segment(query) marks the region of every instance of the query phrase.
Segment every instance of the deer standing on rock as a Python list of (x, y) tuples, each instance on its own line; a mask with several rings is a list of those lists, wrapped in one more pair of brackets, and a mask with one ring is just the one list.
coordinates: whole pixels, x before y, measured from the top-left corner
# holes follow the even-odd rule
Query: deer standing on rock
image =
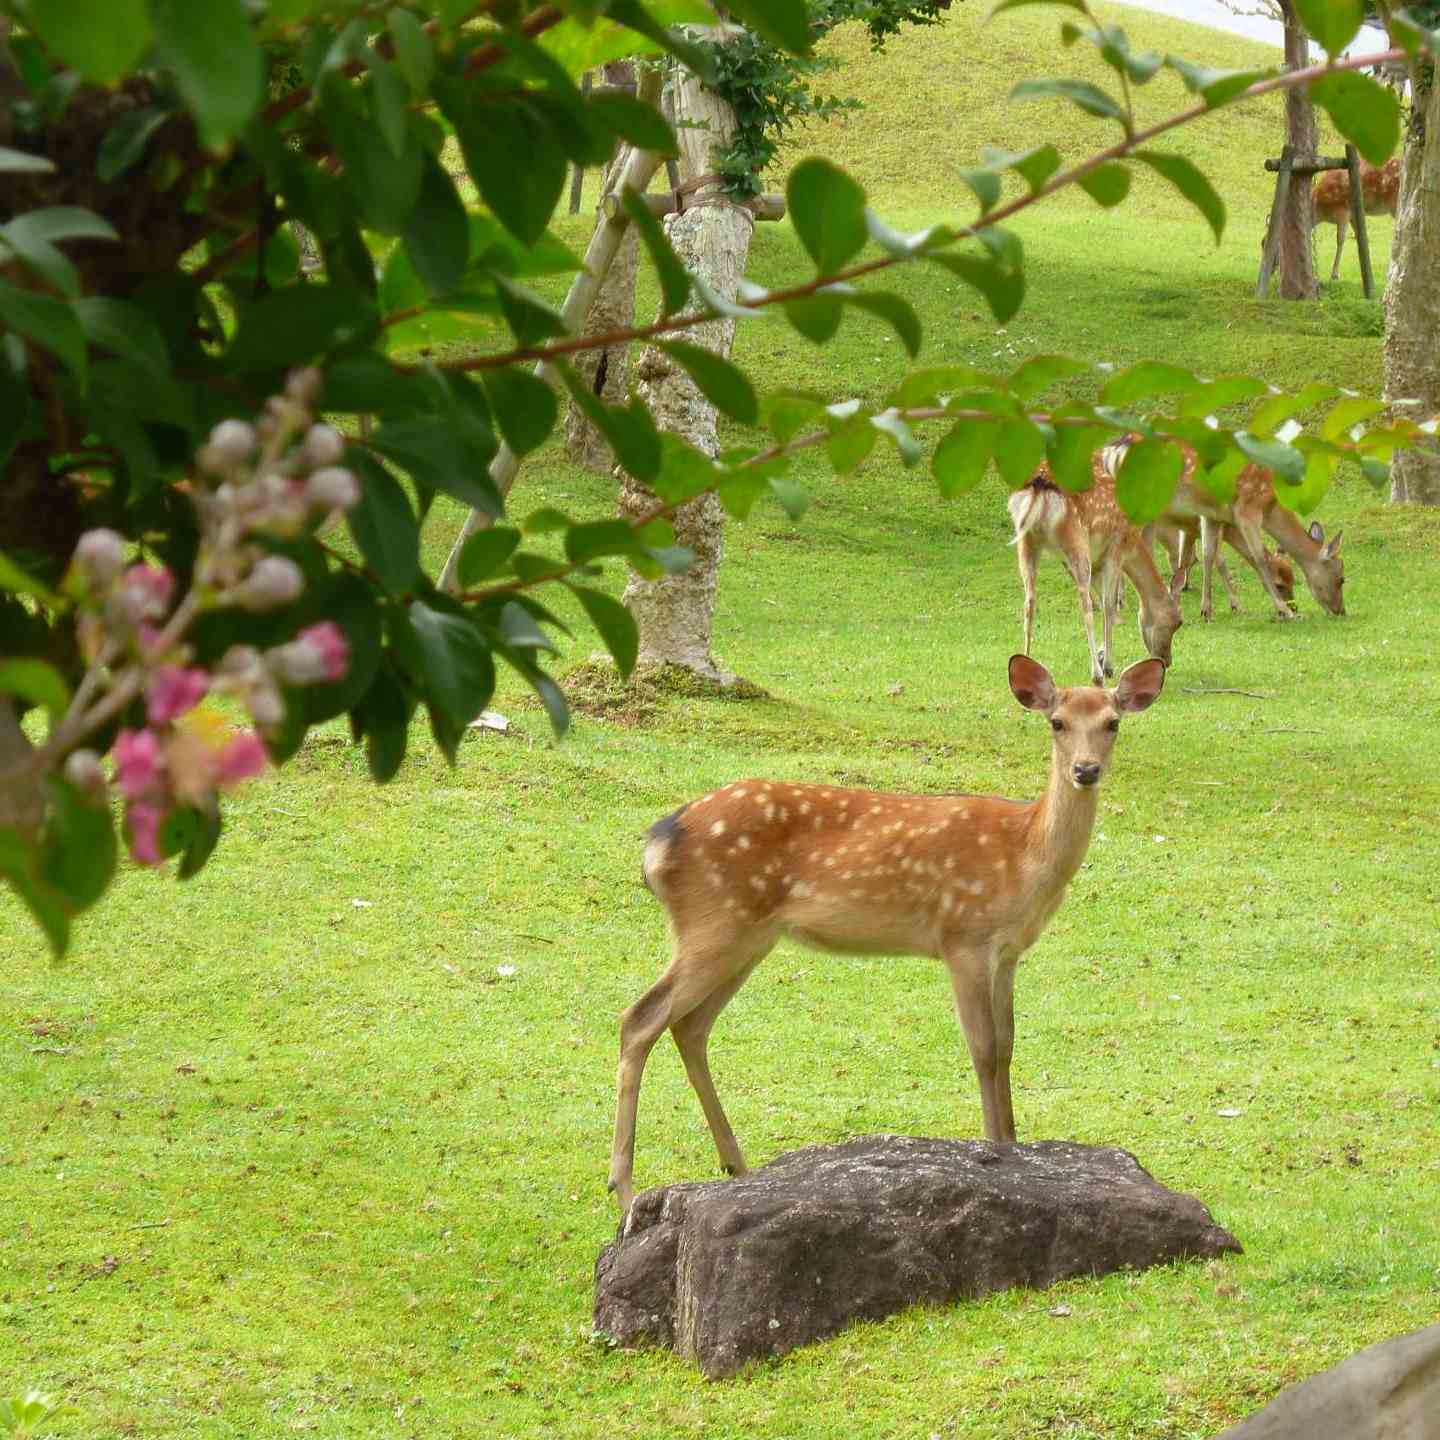
[[(1338, 279), (1342, 252), (1351, 215), (1351, 185), (1348, 168), (1323, 171), (1312, 189), (1313, 209), (1316, 226), (1326, 223), (1335, 225), (1337, 232), (1336, 250), (1330, 280)], [(1393, 156), (1380, 168), (1362, 160), (1359, 167), (1364, 211), (1366, 215), (1395, 215), (1398, 207), (1400, 176), (1400, 156)]]
[(1016, 655), (1009, 662), (1010, 689), (1022, 706), (1046, 715), (1053, 733), (1049, 782), (1043, 797), (1027, 804), (989, 795), (905, 795), (758, 779), (728, 785), (681, 808), (651, 828), (643, 856), (644, 881), (667, 909), (673, 936), (673, 960), (663, 975), (622, 1017), (617, 1109), (608, 1184), (627, 1214), (634, 1198), (633, 1161), (639, 1090), (646, 1061), (659, 1035), (670, 1029), (728, 1174), (744, 1174), (747, 1166), (714, 1088), (707, 1061), (708, 1034), (721, 1011), (782, 935), (833, 953), (908, 954), (938, 957), (949, 970), (955, 1002), (980, 1088), (985, 1135), (994, 1142), (1016, 1140), (1009, 1074), (1014, 1040), (1013, 989), (1017, 961), (1043, 932), (1087, 852), (1099, 796), (1122, 716), (1146, 710), (1161, 693), (1166, 667), (1154, 658), (1129, 666), (1114, 688), (1057, 688), (1044, 665)]
[[(1058, 488), (1043, 463), (1028, 485), (1013, 493), (1008, 503), (1014, 529), (1018, 563), (1024, 589), (1024, 654), (1031, 653), (1036, 609), (1036, 570), (1040, 551), (1052, 550), (1060, 555), (1075, 583), (1090, 650), (1093, 682), (1098, 685), (1113, 672), (1113, 629), (1119, 602), (1122, 574), (1130, 579), (1139, 597), (1139, 627), (1146, 652), (1170, 664), (1173, 635), (1183, 622), (1179, 607), (1156, 568), (1149, 544), (1117, 503), (1112, 467), (1119, 463), (1110, 453), (1120, 447), (1108, 446), (1095, 456), (1092, 489), (1074, 493)], [(1090, 584), (1098, 567), (1103, 617), (1103, 646), (1097, 647)]]

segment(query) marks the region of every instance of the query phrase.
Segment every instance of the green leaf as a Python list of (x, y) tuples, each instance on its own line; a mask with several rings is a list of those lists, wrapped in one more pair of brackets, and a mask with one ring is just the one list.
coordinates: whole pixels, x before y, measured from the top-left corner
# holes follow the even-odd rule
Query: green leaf
[(691, 278), (671, 246), (657, 217), (650, 211), (643, 198), (628, 186), (621, 196), (622, 207), (636, 228), (650, 256), (660, 282), (662, 295), (662, 316), (667, 316), (679, 310), (690, 296)]
[(960, 168), (957, 172), (960, 178), (974, 193), (980, 205), (982, 215), (987, 213), (1001, 200), (1002, 184), (1000, 177), (992, 168)]
[(1053, 144), (1046, 143), (1023, 152), (1008, 152), (992, 147), (982, 148), (981, 157), (985, 164), (994, 168), (1013, 170), (1024, 179), (1032, 194), (1038, 192), (1059, 169), (1062, 163), (1059, 151)]
[(1269, 397), (1256, 408), (1247, 427), (1251, 434), (1268, 439), (1290, 418), (1334, 398), (1340, 393), (1339, 387), (1323, 382), (1314, 382), (1295, 394), (1280, 394)]
[(58, 962), (67, 953), (70, 937), (70, 919), (63, 901), (37, 876), (37, 852), (11, 827), (0, 827), (0, 874), (9, 882), (43, 930), (51, 946), (53, 958)]
[(616, 92), (592, 95), (586, 102), (586, 110), (607, 131), (641, 150), (671, 158), (679, 153), (674, 134), (669, 124), (656, 108), (633, 96)]
[(421, 178), (417, 202), (405, 221), (401, 232), (404, 246), (417, 274), (431, 295), (441, 296), (455, 291), (464, 276), (469, 256), (469, 229), (466, 213), (452, 181), (438, 160), (428, 153), (423, 156)]
[(1128, 167), (1117, 162), (1108, 162), (1080, 177), (1076, 183), (1102, 207), (1111, 208), (1121, 203), (1128, 194), (1131, 184), (1131, 175)]
[(434, 47), (420, 20), (410, 11), (396, 7), (390, 11), (387, 22), (395, 53), (395, 62), (414, 96), (418, 99), (427, 98), (436, 63)]
[(330, 71), (321, 86), (321, 106), (326, 132), (343, 162), (343, 179), (347, 190), (354, 197), (367, 224), (384, 235), (402, 234), (420, 198), (425, 154), (414, 125), (406, 126), (402, 150), (397, 154), (385, 138), (384, 129), (364, 106), (361, 93), (340, 71)]
[(502, 436), (516, 454), (522, 456), (536, 449), (547, 440), (558, 418), (558, 407), (555, 395), (550, 386), (528, 371), (516, 366), (482, 372), (482, 380), (491, 402)]
[(85, 4), (70, 0), (32, 0), (26, 18), (48, 50), (67, 66), (80, 72), (86, 79), (100, 85), (111, 85), (123, 78), (144, 53), (151, 40), (151, 23), (147, 0), (104, 0), (103, 4)]
[(213, 854), (222, 833), (223, 823), (218, 808), (195, 808), (196, 823), (180, 853), (180, 862), (177, 868), (177, 879), (182, 881), (190, 879), (200, 872)]
[(563, 318), (542, 300), (502, 276), (495, 276), (497, 292), (503, 314), (520, 347), (534, 346), (548, 339), (568, 334)]
[(621, 678), (629, 678), (638, 657), (639, 640), (637, 623), (627, 608), (607, 594), (588, 587), (570, 585), (570, 589), (580, 602), (592, 624), (601, 637), (615, 661)]
[(1201, 383), (1194, 373), (1179, 366), (1158, 361), (1142, 361), (1114, 375), (1100, 390), (1100, 400), (1107, 405), (1122, 406), (1160, 394), (1178, 393), (1183, 395), (1193, 390)]
[(1133, 158), (1145, 164), (1168, 181), (1199, 210), (1209, 224), (1218, 244), (1222, 237), (1226, 222), (1226, 208), (1222, 199), (1206, 176), (1189, 159), (1173, 153), (1142, 150), (1133, 152)]
[(1017, 367), (1009, 382), (1010, 391), (1023, 403), (1027, 403), (1041, 394), (1059, 380), (1091, 372), (1093, 367), (1085, 362), (1058, 355), (1036, 355), (1028, 358)]
[(6, 146), (0, 146), (0, 173), (19, 174), (53, 174), (56, 170), (55, 165), (46, 157), (35, 155)]
[(368, 692), (353, 714), (352, 721), (365, 735), (369, 768), (376, 783), (384, 784), (394, 777), (403, 761), (408, 739), (408, 727), (414, 704), (389, 663), (382, 663)]
[(1078, 493), (1089, 490), (1094, 485), (1094, 452), (1112, 437), (1112, 432), (1097, 427), (1055, 424), (1055, 437), (1047, 446), (1047, 459), (1053, 478), (1065, 489)]
[(83, 389), (87, 381), (87, 361), (85, 336), (71, 306), (66, 302), (0, 281), (0, 322), (57, 356)]
[(419, 525), (405, 491), (380, 463), (364, 452), (351, 447), (346, 462), (361, 481), (362, 494), (360, 502), (347, 514), (349, 528), (368, 566), (382, 585), (393, 594), (402, 594), (412, 589), (420, 580)]
[(760, 416), (757, 394), (747, 376), (726, 359), (705, 347), (682, 341), (659, 341), (658, 346), (681, 365), (704, 396), (722, 413), (743, 424), (755, 424)]
[(1361, 467), (1365, 477), (1372, 487), (1378, 491), (1384, 489), (1390, 484), (1391, 476), (1391, 466), (1384, 461), (1368, 456), (1360, 458)]
[(825, 344), (837, 333), (843, 318), (843, 303), (833, 294), (817, 293), (783, 302), (782, 308), (787, 320), (801, 334), (814, 343)]
[(1125, 109), (1112, 97), (1093, 83), (1065, 78), (1047, 78), (1020, 82), (1012, 88), (1009, 98), (1014, 101), (1060, 98), (1071, 101), (1087, 113), (1097, 117), (1125, 121)]
[(1305, 476), (1306, 460), (1302, 452), (1289, 445), (1275, 440), (1258, 437), (1245, 431), (1238, 431), (1235, 435), (1236, 444), (1254, 461), (1293, 483), (1299, 483)]
[(1023, 301), (1025, 286), (1023, 272), (1014, 269), (989, 256), (937, 252), (927, 257), (942, 265), (981, 293), (995, 318), (1001, 324), (1007, 323), (1018, 311)]
[(878, 438), (878, 433), (870, 422), (870, 416), (857, 408), (854, 412), (839, 420), (832, 420), (826, 450), (834, 471), (841, 475), (852, 474), (868, 456)]
[(1326, 110), (1340, 133), (1356, 146), (1362, 156), (1373, 165), (1382, 165), (1394, 151), (1400, 140), (1401, 104), (1394, 90), (1355, 70), (1327, 73), (1309, 86), (1311, 98)]
[(49, 797), (46, 828), (39, 859), (39, 877), (64, 900), (70, 911), (77, 913), (92, 906), (102, 896), (116, 870), (118, 849), (110, 808), (104, 800), (96, 801), (82, 795), (61, 777), (52, 775), (45, 781)]
[(96, 176), (104, 183), (111, 183), (123, 175), (140, 160), (151, 137), (176, 111), (158, 106), (145, 106), (127, 112), (107, 131), (97, 153)]
[[(31, 389), (15, 375), (9, 364), (0, 357), (0, 467), (4, 467), (30, 421), (32, 408)], [(4, 557), (0, 554), (0, 586), (3, 586)]]
[(459, 726), (467, 725), (493, 696), (495, 681), (494, 663), (483, 637), (471, 621), (415, 600), (408, 606), (408, 633), (402, 628), (396, 636), (402, 658), (425, 688), (430, 701)]
[(378, 331), (378, 318), (374, 301), (354, 288), (306, 283), (277, 290), (241, 308), (236, 334), (224, 358), (229, 369), (238, 373), (282, 371), (289, 366), (317, 360), (328, 352), (358, 347)]
[(69, 257), (57, 248), (56, 242), (71, 239), (119, 240), (119, 236), (109, 222), (88, 209), (70, 206), (57, 206), (24, 212), (0, 228), (0, 236), (30, 268), (67, 297), (78, 296), (80, 287), (78, 272)]
[(24, 223), (29, 216), (21, 215), (8, 225), (0, 225), (0, 257), (7, 257), (7, 251), (19, 258), (31, 273), (68, 298), (78, 296), (80, 289), (79, 272), (66, 254), (47, 240), (33, 233)]
[(659, 472), (651, 483), (656, 494), (668, 504), (685, 501), (717, 486), (725, 476), (709, 457), (676, 436), (665, 432), (661, 437), (662, 447), (662, 464)]
[(1174, 56), (1167, 56), (1164, 63), (1179, 74), (1190, 92), (1200, 95), (1207, 107), (1212, 109), (1224, 104), (1273, 72), (1268, 70), (1222, 71)]
[(774, 476), (768, 482), (771, 491), (790, 519), (796, 521), (802, 518), (811, 505), (811, 497), (802, 487), (784, 477)]
[(1045, 457), (1045, 437), (1037, 426), (1027, 418), (1017, 418), (1002, 422), (999, 428), (993, 457), (1002, 478), (1013, 490), (1028, 482)]
[(864, 247), (867, 237), (864, 188), (829, 161), (813, 157), (802, 161), (792, 170), (787, 183), (788, 214), (796, 232), (821, 274), (830, 275), (839, 270)]
[(922, 368), (907, 375), (889, 395), (887, 402), (903, 409), (933, 405), (943, 396), (953, 395), (958, 391), (973, 385), (990, 385), (998, 383), (998, 377), (970, 366), (961, 364), (946, 364)]
[(17, 696), (48, 711), (52, 731), (69, 707), (71, 696), (64, 678), (54, 666), (41, 659), (28, 657), (0, 660), (0, 693)]
[(894, 442), (903, 465), (910, 468), (920, 463), (924, 457), (924, 453), (908, 423), (895, 410), (886, 410), (869, 418), (871, 425)]
[(244, 130), (264, 93), (265, 67), (261, 51), (247, 16), (243, 0), (206, 0), (200, 5), (191, 0), (150, 0), (160, 57), (174, 72), (183, 99), (195, 118), (202, 143), (215, 150)]
[(1339, 56), (1350, 44), (1358, 33), (1365, 17), (1366, 7), (1365, 0), (1293, 0), (1294, 8), (1305, 28), (1325, 49), (1333, 57)]
[(1318, 506), (1328, 490), (1339, 457), (1322, 448), (1307, 453), (1305, 471), (1299, 483), (1280, 483), (1275, 488), (1276, 496), (1283, 506), (1302, 516), (1311, 514)]
[(596, 397), (591, 389), (571, 366), (559, 362), (557, 368), (576, 403), (609, 443), (622, 467), (634, 478), (644, 484), (650, 484), (659, 473), (662, 455), (660, 438), (652, 420), (642, 403), (636, 400), (627, 408), (607, 406)]
[(520, 530), (508, 527), (489, 527), (475, 531), (466, 541), (462, 548), (457, 567), (458, 576), (462, 589), (469, 589), (479, 584), (500, 570), (517, 548), (521, 539)]
[(910, 357), (914, 358), (922, 348), (923, 334), (920, 319), (910, 303), (898, 295), (882, 292), (860, 291), (843, 296), (844, 303), (874, 314), (888, 324), (896, 333)]
[(491, 435), (489, 450), (479, 450), (474, 443), (456, 443), (453, 425), (437, 418), (410, 420), (386, 420), (370, 439), (371, 447), (409, 473), (416, 482), (452, 496), (468, 506), (495, 517), (503, 511), (503, 504), (487, 470), (496, 448)]
[(568, 525), (565, 536), (565, 551), (568, 560), (576, 564), (585, 564), (592, 560), (608, 556), (626, 554), (636, 546), (635, 530), (624, 520), (613, 519)]
[(980, 484), (999, 439), (999, 426), (995, 422), (964, 420), (956, 423), (938, 444), (932, 458), (931, 467), (944, 498), (953, 498), (967, 494)]
[(725, 7), (733, 17), (776, 45), (796, 55), (807, 55), (811, 48), (810, 18), (804, 0), (732, 0)]
[(782, 390), (766, 396), (762, 406), (763, 423), (781, 444), (787, 443), (808, 426), (816, 422), (826, 409), (825, 401), (817, 396), (794, 390)]
[(163, 336), (148, 312), (133, 302), (104, 296), (87, 296), (72, 302), (72, 308), (88, 341), (138, 368), (149, 380), (166, 384), (170, 378), (169, 357)]
[(1247, 456), (1241, 451), (1229, 448), (1219, 461), (1199, 472), (1196, 479), (1216, 500), (1225, 505), (1231, 504), (1237, 496), (1236, 478), (1248, 463)]
[(363, 58), (370, 75), (369, 91), (371, 107), (378, 131), (396, 160), (404, 158), (408, 125), (409, 87), (400, 72), (375, 50), (369, 50)]
[(1159, 437), (1151, 437), (1132, 445), (1126, 452), (1116, 476), (1116, 497), (1123, 511), (1137, 525), (1149, 524), (1163, 513), (1173, 498), (1184, 464), (1183, 456), (1177, 445)]
[(1185, 395), (1179, 407), (1179, 415), (1186, 417), (1202, 417), (1233, 404), (1265, 394), (1269, 388), (1264, 381), (1248, 376), (1225, 376), (1202, 384)]
[(467, 103), (445, 107), (455, 127), (469, 171), (483, 199), (500, 223), (525, 245), (534, 244), (543, 235), (566, 183), (568, 165), (565, 151), (555, 135), (549, 119), (540, 109), (522, 100), (489, 102), (467, 96)]
[(1347, 397), (1336, 404), (1321, 425), (1319, 431), (1320, 436), (1327, 441), (1335, 441), (1347, 434), (1352, 428), (1386, 409), (1384, 401), (1367, 397)]

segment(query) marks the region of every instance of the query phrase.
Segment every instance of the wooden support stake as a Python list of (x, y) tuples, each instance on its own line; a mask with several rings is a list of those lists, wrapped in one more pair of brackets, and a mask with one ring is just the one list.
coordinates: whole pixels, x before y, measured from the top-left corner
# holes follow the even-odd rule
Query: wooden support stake
[(1291, 168), (1294, 162), (1295, 146), (1287, 144), (1283, 147), (1281, 156), (1277, 164), (1277, 181), (1256, 290), (1256, 298), (1264, 298), (1271, 275), (1278, 259), (1282, 221), (1291, 181)]
[(1360, 172), (1358, 152), (1353, 144), (1347, 144), (1346, 149), (1347, 168), (1349, 173), (1351, 216), (1357, 250), (1360, 258), (1363, 292), (1367, 299), (1374, 299), (1374, 279), (1366, 225), (1363, 189)]
[[(735, 202), (742, 208), (747, 208), (758, 221), (777, 221), (784, 218), (786, 211), (786, 201), (784, 196), (776, 194), (766, 194)], [(648, 193), (641, 197), (648, 209), (659, 218), (684, 209), (694, 208), (696, 201), (682, 197), (685, 203), (678, 204), (674, 190), (667, 192)], [(603, 207), (608, 216), (618, 214), (622, 208), (619, 196), (612, 193), (605, 198)]]

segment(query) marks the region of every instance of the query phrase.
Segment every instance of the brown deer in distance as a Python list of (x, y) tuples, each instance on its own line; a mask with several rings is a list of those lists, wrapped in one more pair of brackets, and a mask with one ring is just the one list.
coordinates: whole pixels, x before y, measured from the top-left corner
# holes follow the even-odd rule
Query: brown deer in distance
[[(1193, 518), (1186, 521), (1169, 520), (1156, 522), (1152, 532), (1170, 560), (1171, 568), (1170, 591), (1175, 597), (1189, 588), (1190, 573), (1199, 554), (1203, 521)], [(1294, 608), (1295, 574), (1291, 562), (1282, 554), (1264, 549), (1263, 562), (1277, 592), (1288, 607)], [(1225, 588), (1231, 612), (1240, 610), (1238, 594), (1222, 555), (1216, 554), (1215, 567)], [(1222, 525), (1221, 539), (1249, 562), (1249, 557), (1234, 526)], [(1202, 600), (1201, 617), (1208, 622), (1213, 618), (1212, 609)]]
[[(1039, 554), (1046, 549), (1058, 554), (1074, 580), (1090, 650), (1092, 682), (1099, 685), (1113, 670), (1113, 632), (1123, 574), (1135, 586), (1139, 599), (1139, 627), (1146, 652), (1170, 664), (1173, 636), (1182, 623), (1179, 607), (1159, 573), (1142, 531), (1125, 515), (1116, 498), (1113, 470), (1126, 447), (1122, 441), (1098, 451), (1093, 466), (1094, 484), (1085, 492), (1060, 490), (1043, 463), (1028, 485), (1013, 493), (1008, 500), (1024, 594), (1024, 654), (1031, 653), (1036, 609), (1036, 573)], [(1104, 641), (1097, 647), (1090, 584), (1098, 570)]]
[(1088, 850), (1099, 798), (1122, 716), (1146, 710), (1161, 693), (1166, 668), (1155, 658), (1135, 663), (1113, 688), (1057, 688), (1044, 665), (1016, 655), (1009, 662), (1009, 687), (1021, 705), (1046, 716), (1052, 733), (1049, 781), (1043, 796), (1029, 803), (968, 794), (910, 795), (750, 779), (707, 794), (652, 826), (644, 851), (643, 878), (668, 911), (674, 956), (665, 973), (622, 1017), (618, 1099), (608, 1184), (627, 1214), (634, 1198), (633, 1161), (639, 1090), (646, 1062), (659, 1035), (670, 1029), (727, 1173), (745, 1174), (745, 1160), (716, 1093), (707, 1060), (708, 1036), (718, 1015), (782, 935), (832, 953), (929, 955), (944, 962), (980, 1089), (985, 1135), (994, 1142), (1016, 1140), (1009, 1076), (1014, 1041), (1013, 988), (1017, 961), (1045, 930)]
[[(1334, 224), (1337, 231), (1336, 249), (1330, 280), (1338, 279), (1342, 252), (1351, 215), (1351, 185), (1348, 169), (1335, 169), (1322, 172), (1314, 185), (1312, 193), (1315, 224)], [(1400, 156), (1394, 156), (1379, 168), (1361, 160), (1360, 171), (1364, 213), (1368, 215), (1396, 215), (1400, 180)]]

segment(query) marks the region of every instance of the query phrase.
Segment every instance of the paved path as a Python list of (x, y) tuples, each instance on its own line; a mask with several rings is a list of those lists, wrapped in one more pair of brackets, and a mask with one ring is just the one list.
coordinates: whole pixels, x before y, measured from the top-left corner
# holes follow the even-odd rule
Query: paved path
[[(1283, 26), (1276, 21), (1257, 17), (1236, 15), (1215, 0), (1116, 0), (1117, 3), (1162, 13), (1217, 29), (1247, 36), (1283, 49)], [(1137, 39), (1143, 43), (1143, 29)]]

